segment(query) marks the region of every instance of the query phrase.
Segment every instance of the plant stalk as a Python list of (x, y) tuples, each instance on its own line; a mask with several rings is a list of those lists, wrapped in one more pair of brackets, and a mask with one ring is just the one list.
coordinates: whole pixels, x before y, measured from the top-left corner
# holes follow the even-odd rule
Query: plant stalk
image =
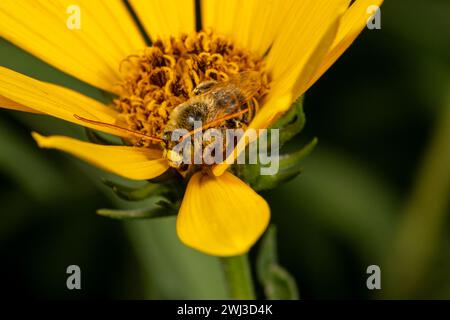
[(254, 287), (249, 263), (247, 254), (243, 255), (230, 257), (220, 258), (223, 268), (226, 282), (229, 292), (231, 298), (235, 300), (251, 300), (255, 299)]

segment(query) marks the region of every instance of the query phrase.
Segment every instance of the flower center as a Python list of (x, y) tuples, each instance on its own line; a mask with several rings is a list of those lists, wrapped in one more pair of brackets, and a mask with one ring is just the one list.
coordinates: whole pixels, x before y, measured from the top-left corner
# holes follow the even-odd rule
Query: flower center
[[(262, 86), (253, 98), (259, 102), (268, 89), (269, 77), (265, 70), (263, 59), (244, 49), (236, 47), (230, 40), (209, 30), (196, 33), (186, 34), (164, 40), (158, 40), (150, 47), (145, 48), (140, 54), (130, 56), (121, 63), (121, 71), (124, 75), (120, 86), (121, 90), (118, 98), (113, 101), (121, 114), (119, 122), (128, 129), (148, 135), (159, 137), (163, 136), (165, 127), (174, 108), (194, 96), (199, 85), (214, 81), (218, 83), (228, 80), (229, 78), (246, 71), (255, 71), (259, 73)], [(129, 142), (137, 146), (148, 146), (153, 142), (143, 139), (135, 138)]]

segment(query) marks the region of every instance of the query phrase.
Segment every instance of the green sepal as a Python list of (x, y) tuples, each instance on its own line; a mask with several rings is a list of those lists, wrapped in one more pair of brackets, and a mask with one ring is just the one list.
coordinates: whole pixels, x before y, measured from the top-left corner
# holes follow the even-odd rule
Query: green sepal
[(303, 170), (300, 163), (306, 156), (310, 154), (317, 144), (318, 140), (319, 139), (315, 138), (302, 148), (292, 153), (280, 155), (279, 160), (279, 171), (274, 175), (259, 175), (253, 180), (252, 186), (257, 190), (267, 190), (272, 189), (276, 187), (280, 184), (288, 181), (300, 174)]
[(125, 210), (105, 209), (101, 209), (97, 210), (97, 214), (106, 217), (114, 219), (123, 220), (128, 219), (126, 220), (133, 219), (142, 219), (157, 218), (175, 215), (177, 212), (171, 209), (168, 209), (164, 207), (158, 207), (154, 208), (145, 208)]
[(306, 122), (306, 118), (303, 109), (303, 97), (300, 97), (292, 104), (288, 112), (271, 126), (270, 129), (280, 129), (279, 134), (279, 148), (281, 148), (284, 144), (290, 140), (296, 135), (302, 131), (304, 127)]
[(126, 186), (103, 178), (102, 182), (109, 187), (110, 187), (115, 194), (122, 199), (129, 201), (138, 201), (152, 197), (158, 196), (162, 196), (171, 197), (171, 191), (169, 187), (165, 184), (151, 183), (147, 183), (143, 186), (139, 187), (132, 187)]
[(301, 161), (308, 155), (309, 155), (317, 144), (318, 140), (319, 139), (315, 138), (302, 148), (294, 152), (282, 154), (279, 157), (279, 169), (277, 173), (273, 175), (261, 175), (261, 170), (264, 166), (260, 164), (251, 164), (238, 166), (234, 166), (233, 169), (236, 174), (250, 185), (255, 191), (269, 190), (274, 188), (280, 184), (286, 182), (300, 174), (302, 172)]
[(142, 208), (127, 210), (101, 209), (97, 210), (97, 214), (115, 219), (140, 219), (157, 218), (167, 216), (176, 215), (181, 204), (181, 198), (177, 191), (179, 189), (171, 185), (160, 183), (147, 183), (143, 186), (134, 188), (132, 187), (126, 186), (104, 179), (103, 183), (111, 188), (118, 197), (130, 201), (138, 201), (146, 199), (154, 199), (155, 207), (149, 208)]
[(266, 298), (270, 300), (295, 300), (299, 299), (298, 289), (295, 280), (284, 268), (279, 265), (276, 244), (276, 230), (275, 226), (271, 225), (261, 241), (256, 261), (256, 268), (258, 280), (263, 287)]
[[(277, 173), (273, 175), (261, 175), (261, 168), (266, 167), (259, 163), (255, 164), (235, 165), (232, 168), (233, 172), (250, 185), (254, 190), (259, 191), (273, 189), (281, 183), (285, 182), (295, 177), (301, 173), (302, 169), (299, 164), (302, 159), (311, 152), (317, 143), (317, 139), (315, 137), (311, 142), (299, 150), (289, 153), (281, 153), (279, 156), (279, 169)], [(279, 129), (279, 149), (295, 136), (303, 130), (306, 120), (303, 108), (303, 96), (295, 101), (287, 112), (277, 121), (269, 129)], [(259, 152), (265, 152), (265, 150), (259, 150)], [(267, 140), (271, 140), (270, 135)]]

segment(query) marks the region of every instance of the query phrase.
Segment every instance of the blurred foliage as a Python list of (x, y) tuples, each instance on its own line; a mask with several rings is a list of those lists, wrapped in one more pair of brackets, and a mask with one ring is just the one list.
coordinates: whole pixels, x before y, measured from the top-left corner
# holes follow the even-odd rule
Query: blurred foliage
[[(396, 274), (411, 266), (392, 253), (403, 225), (409, 216), (421, 185), (420, 172), (427, 172), (427, 153), (437, 125), (448, 107), (450, 75), (450, 2), (446, 0), (387, 1), (382, 8), (382, 30), (365, 31), (350, 49), (309, 92), (304, 101), (306, 125), (302, 135), (293, 141), (292, 148), (298, 148), (317, 136), (321, 140), (314, 152), (302, 162), (303, 174), (264, 195), (270, 203), (278, 238), (278, 261), (296, 278), (302, 298), (385, 298), (394, 296), (385, 281), (392, 281), (402, 288), (400, 297), (450, 298), (450, 232), (448, 198), (448, 185), (441, 185), (441, 215), (431, 214), (439, 209), (424, 205), (417, 214), (426, 224), (434, 226), (432, 237), (408, 232), (408, 237), (432, 245), (434, 254), (428, 256), (417, 274), (406, 283), (398, 280)], [(101, 183), (102, 178), (135, 187), (131, 183), (110, 175), (62, 153), (37, 148), (30, 136), (31, 129), (46, 134), (63, 134), (86, 139), (86, 131), (75, 126), (42, 116), (0, 110), (0, 198), (2, 202), (0, 232), (1, 273), (5, 275), (2, 293), (8, 297), (101, 298), (227, 298), (221, 267), (216, 258), (208, 257), (183, 246), (175, 236), (175, 217), (164, 217), (149, 221), (117, 221), (98, 216), (95, 211), (100, 208), (134, 209), (155, 206), (154, 202), (127, 202), (118, 198), (110, 188)], [(4, 41), (0, 41), (0, 60), (2, 65), (40, 79), (65, 85), (103, 101), (110, 99), (107, 95), (50, 67)], [(366, 288), (366, 267), (372, 264), (381, 265), (383, 290), (374, 293)], [(70, 291), (65, 288), (66, 268), (72, 264), (80, 265), (82, 272), (82, 291)], [(449, 153), (441, 148), (436, 152), (438, 158)], [(395, 280), (384, 278), (385, 271)], [(411, 245), (410, 252), (419, 252)], [(264, 288), (258, 288), (260, 297)], [(441, 170), (443, 176), (449, 170)]]

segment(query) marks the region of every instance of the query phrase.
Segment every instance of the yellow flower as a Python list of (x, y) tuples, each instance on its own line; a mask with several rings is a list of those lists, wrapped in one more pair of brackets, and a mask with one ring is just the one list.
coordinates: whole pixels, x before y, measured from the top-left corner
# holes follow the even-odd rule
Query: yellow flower
[[(260, 109), (249, 126), (253, 128), (267, 128), (285, 112), (338, 58), (350, 45), (365, 26), (368, 17), (367, 8), (372, 5), (381, 5), (382, 0), (356, 0), (350, 7), (350, 0), (281, 0), (277, 1), (251, 0), (202, 0), (201, 5), (201, 21), (204, 29), (209, 28), (215, 33), (227, 36), (236, 46), (264, 59), (265, 69), (270, 76), (270, 88)], [(119, 67), (121, 61), (145, 48), (146, 44), (123, 1), (119, 0), (55, 0), (29, 1), (1, 0), (0, 5), (0, 36), (65, 72), (98, 88), (120, 94), (116, 86), (124, 80)], [(177, 219), (177, 232), (182, 242), (191, 247), (211, 255), (230, 256), (245, 253), (259, 238), (269, 223), (270, 211), (266, 201), (238, 178), (227, 171), (228, 165), (223, 163), (212, 168), (213, 175), (197, 172), (190, 178)], [(45, 114), (121, 137), (130, 138), (126, 131), (85, 122), (83, 118), (116, 125), (123, 113), (88, 97), (63, 87), (39, 81), (0, 66), (0, 106), (10, 109)], [(45, 137), (33, 134), (40, 147), (63, 150), (102, 168), (130, 179), (145, 180), (159, 176), (169, 167), (160, 150), (150, 146), (103, 146), (59, 136)], [(182, 33), (195, 34), (196, 17), (194, 0), (129, 0), (130, 4), (152, 41), (177, 37)], [(67, 28), (67, 8), (75, 3), (81, 9), (81, 30)], [(167, 102), (158, 106), (158, 115), (167, 116)]]

